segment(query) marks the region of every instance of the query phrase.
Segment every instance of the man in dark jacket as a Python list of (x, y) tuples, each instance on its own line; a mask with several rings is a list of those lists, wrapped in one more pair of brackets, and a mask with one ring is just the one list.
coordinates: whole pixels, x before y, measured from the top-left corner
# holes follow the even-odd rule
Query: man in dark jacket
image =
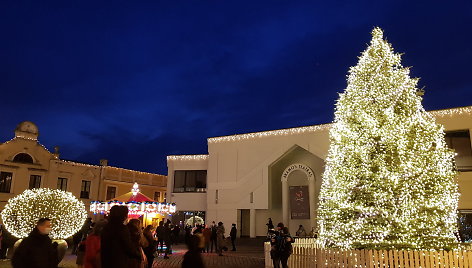
[(59, 263), (57, 249), (57, 243), (53, 244), (51, 240), (48, 236), (51, 230), (51, 220), (47, 218), (40, 218), (37, 223), (36, 226), (30, 234), (23, 240), (15, 251), (12, 260), (12, 266), (15, 268), (56, 268)]
[(237, 234), (237, 232), (236, 223), (235, 225), (233, 222), (232, 227), (230, 231), (230, 235), (232, 244), (232, 251), (236, 251), (235, 242)]
[(109, 220), (108, 224), (103, 229), (101, 237), (101, 260), (102, 268), (129, 268), (130, 259), (136, 259), (141, 260), (142, 256), (138, 249), (132, 245), (129, 231), (125, 224), (128, 214), (128, 208), (125, 206), (120, 206), (116, 205), (110, 209)]

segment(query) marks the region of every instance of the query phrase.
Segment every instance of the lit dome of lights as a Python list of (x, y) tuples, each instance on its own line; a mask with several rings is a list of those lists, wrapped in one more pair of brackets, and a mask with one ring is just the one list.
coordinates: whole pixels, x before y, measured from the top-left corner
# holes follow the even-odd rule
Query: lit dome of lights
[(50, 235), (52, 239), (64, 239), (69, 237), (76, 233), (83, 225), (87, 217), (84, 203), (79, 200), (71, 193), (60, 190), (56, 190), (45, 188), (37, 188), (39, 189), (26, 190), (21, 194), (8, 200), (7, 204), (1, 213), (1, 217), (7, 230), (16, 237), (21, 238), (25, 238), (34, 228), (37, 221), (41, 218), (51, 218), (52, 228)]

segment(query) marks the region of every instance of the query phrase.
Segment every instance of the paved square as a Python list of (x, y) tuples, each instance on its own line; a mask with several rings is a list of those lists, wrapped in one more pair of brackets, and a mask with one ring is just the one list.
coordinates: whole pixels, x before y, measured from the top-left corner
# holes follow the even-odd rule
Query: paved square
[[(264, 267), (264, 263), (263, 240), (259, 238), (254, 239), (242, 238), (237, 240), (236, 244), (237, 248), (237, 251), (230, 251), (224, 252), (224, 256), (219, 256), (215, 253), (202, 253), (203, 258), (206, 268), (219, 268), (223, 267), (234, 268), (238, 267), (251, 268), (260, 268)], [(183, 244), (174, 245), (174, 252), (169, 259), (164, 259), (162, 255), (155, 259), (153, 268), (161, 267), (172, 268), (180, 268), (183, 257), (186, 251), (186, 246)], [(60, 263), (59, 268), (76, 268), (76, 256), (70, 254), (70, 250), (68, 250), (67, 254), (62, 262)], [(0, 261), (0, 268), (11, 268), (10, 260), (6, 260), (4, 261)]]

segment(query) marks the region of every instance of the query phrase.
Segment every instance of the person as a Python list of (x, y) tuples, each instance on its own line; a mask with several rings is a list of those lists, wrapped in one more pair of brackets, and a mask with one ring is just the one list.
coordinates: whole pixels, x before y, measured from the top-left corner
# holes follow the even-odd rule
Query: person
[(187, 244), (190, 242), (188, 241), (191, 236), (191, 227), (188, 225), (186, 225), (184, 229), (185, 234), (184, 237), (185, 244)]
[(83, 268), (100, 268), (100, 237), (104, 227), (108, 222), (105, 220), (100, 220), (96, 222), (91, 232), (87, 237), (85, 241), (85, 252), (84, 263)]
[(124, 206), (115, 205), (110, 210), (108, 221), (102, 232), (100, 241), (101, 245), (101, 268), (128, 268), (130, 263), (141, 260), (141, 255), (137, 248), (132, 245), (129, 229), (125, 226), (128, 215), (128, 207)]
[(156, 249), (157, 243), (157, 242), (154, 238), (152, 233), (153, 229), (153, 225), (149, 225), (144, 229), (143, 234), (146, 239), (148, 243), (148, 246), (143, 248), (144, 253), (148, 262), (148, 268), (151, 268), (154, 260), (154, 253)]
[(220, 222), (218, 223), (217, 232), (217, 250), (218, 256), (223, 256), (222, 251), (226, 249), (227, 251), (225, 240), (225, 230), (224, 226), (222, 222)]
[(210, 236), (211, 247), (210, 252), (213, 252), (213, 247), (215, 248), (215, 252), (217, 252), (217, 224), (216, 226), (215, 221), (213, 221), (211, 227), (211, 238)]
[(310, 230), (309, 236), (314, 238), (316, 239), (318, 235), (316, 229), (315, 231), (315, 227), (312, 227), (311, 232)]
[(165, 243), (166, 247), (165, 253), (164, 255), (164, 259), (168, 259), (169, 257), (166, 255), (172, 254), (172, 245), (171, 234), (170, 221), (168, 220), (164, 225), (164, 235), (163, 239)]
[(289, 232), (288, 228), (283, 225), (283, 223), (279, 223), (276, 230), (276, 234), (271, 240), (271, 250), (270, 254), (273, 261), (273, 268), (287, 268), (288, 259), (292, 252), (292, 245), (291, 245), (294, 241)]
[(173, 240), (173, 244), (177, 245), (180, 241), (179, 242), (180, 232), (180, 228), (179, 224), (175, 224), (172, 230)]
[(85, 253), (86, 249), (85, 240), (87, 238), (83, 237), (82, 236), (82, 241), (80, 242), (76, 251), (76, 260), (77, 268), (82, 268), (84, 263)]
[(275, 228), (274, 227), (274, 226), (271, 218), (268, 218), (268, 223), (266, 224), (268, 229), (268, 231)]
[(72, 254), (78, 255), (78, 248), (80, 243), (81, 243), (83, 236), (82, 231), (80, 230), (72, 236), (73, 242)]
[[(164, 259), (169, 259), (168, 254), (170, 254), (171, 247), (170, 234), (171, 231), (169, 226), (168, 223), (164, 224), (164, 221), (161, 221), (158, 226), (156, 230), (156, 234), (158, 239), (158, 248), (160, 247), (159, 253), (160, 252), (164, 252)], [(165, 252), (164, 249), (164, 243), (166, 246)]]
[(188, 239), (187, 247), (188, 245), (188, 250), (185, 254), (183, 258), (182, 264), (182, 268), (203, 268), (205, 267), (201, 256), (200, 251), (198, 248), (199, 241), (198, 237), (197, 237), (193, 235)]
[(205, 241), (204, 239), (202, 226), (199, 224), (197, 224), (196, 227), (197, 227), (194, 231), (193, 237), (194, 236), (196, 236), (198, 239), (198, 246), (197, 246), (200, 252), (203, 252), (205, 247)]
[(144, 268), (147, 263), (143, 250), (143, 248), (148, 246), (148, 243), (142, 232), (141, 223), (139, 219), (131, 219), (127, 225), (128, 228), (130, 232), (130, 236), (133, 246), (141, 253), (141, 257), (138, 261), (138, 259), (131, 259), (131, 261), (129, 265), (130, 268)]
[(304, 225), (299, 225), (299, 229), (296, 232), (296, 236), (299, 237), (306, 237), (307, 235), (307, 234), (304, 227), (302, 226)]
[(204, 252), (209, 253), (210, 253), (210, 249), (211, 237), (212, 232), (208, 225), (205, 225), (205, 227), (202, 232), (204, 240)]
[(2, 234), (2, 238), (0, 244), (0, 259), (5, 259), (7, 258), (6, 253), (7, 255), (7, 249), (12, 246), (13, 246), (14, 242), (16, 242), (16, 238), (13, 236), (6, 230), (4, 225), (2, 224), (0, 224), (1, 225), (0, 228)]
[(236, 251), (235, 243), (237, 232), (236, 223), (235, 225), (233, 222), (232, 227), (230, 231), (230, 235), (232, 244), (232, 251)]
[(164, 221), (160, 221), (158, 226), (156, 229), (156, 233), (158, 244), (158, 249), (160, 253), (164, 252), (163, 248), (164, 248), (166, 232), (164, 225)]
[(15, 251), (12, 260), (12, 268), (56, 268), (59, 262), (57, 248), (57, 243), (53, 243), (49, 236), (52, 229), (51, 226), (51, 220), (48, 218), (40, 218), (35, 227), (29, 235), (23, 240)]
[[(0, 252), (3, 252), (3, 246), (2, 248), (3, 240), (3, 224), (0, 224)], [(1, 256), (2, 254), (2, 260), (3, 258), (3, 253), (0, 254)], [(5, 252), (6, 254), (6, 251)]]

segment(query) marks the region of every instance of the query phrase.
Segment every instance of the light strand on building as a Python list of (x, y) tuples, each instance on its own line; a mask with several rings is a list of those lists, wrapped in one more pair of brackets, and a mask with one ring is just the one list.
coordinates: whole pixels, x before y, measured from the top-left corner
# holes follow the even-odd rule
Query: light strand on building
[[(328, 130), (332, 127), (332, 123), (326, 123), (328, 124), (317, 125), (277, 130), (259, 132), (242, 134), (238, 134), (229, 136), (213, 137), (207, 139), (208, 143), (214, 143), (229, 142), (247, 140), (270, 137), (276, 137), (293, 135), (311, 133)], [(463, 107), (431, 111), (427, 113), (435, 117), (451, 116), (464, 114), (471, 115), (472, 113), (472, 106), (466, 106), (468, 107)]]
[(176, 204), (172, 203), (147, 202), (138, 202), (134, 201), (128, 202), (112, 201), (108, 202), (96, 201), (91, 201), (90, 210), (92, 212), (95, 214), (108, 214), (111, 208), (116, 205), (123, 206), (127, 206), (129, 211), (129, 215), (142, 215), (146, 213), (167, 214), (174, 214), (176, 211)]
[(449, 109), (430, 111), (429, 113), (435, 117), (441, 117), (448, 116), (461, 115), (465, 114), (468, 115), (472, 114), (472, 106), (468, 106), (466, 107), (462, 107)]
[(169, 155), (171, 156), (167, 156), (167, 161), (171, 161), (188, 160), (207, 160), (209, 157), (209, 155)]
[(227, 136), (208, 138), (208, 143), (217, 143), (231, 141), (237, 141), (254, 139), (258, 138), (262, 138), (280, 136), (287, 136), (297, 134), (305, 134), (310, 133), (327, 130), (330, 128), (331, 124), (321, 124), (323, 125), (318, 125), (301, 127), (285, 129), (268, 131), (251, 133), (232, 135), (233, 136)]

